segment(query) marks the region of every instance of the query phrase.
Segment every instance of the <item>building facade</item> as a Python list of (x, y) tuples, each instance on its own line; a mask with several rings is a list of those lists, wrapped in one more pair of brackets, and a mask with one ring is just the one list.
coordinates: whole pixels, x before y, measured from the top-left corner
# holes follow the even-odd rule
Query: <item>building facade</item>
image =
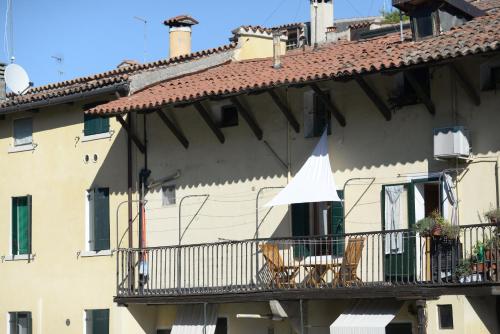
[[(286, 37), (279, 39), (282, 53), (277, 67), (271, 31), (257, 27), (241, 27), (235, 31), (234, 45), (153, 64), (133, 65), (70, 83), (34, 89), (23, 97), (8, 96), (0, 108), (0, 151), (3, 170), (0, 189), (1, 245), (0, 329), (10, 333), (352, 333), (358, 330), (373, 333), (498, 333), (498, 225), (494, 223), (499, 204), (498, 85), (500, 15), (494, 2), (479, 13), (460, 7), (467, 19), (452, 30), (411, 38), (409, 30), (402, 42), (399, 33), (367, 40), (333, 43), (285, 52)], [(332, 170), (341, 202), (312, 202), (270, 208), (265, 206), (296, 176), (325, 132)], [(440, 233), (422, 228), (424, 218), (436, 214), (446, 220)], [(417, 14), (411, 14), (413, 32), (422, 32)]]

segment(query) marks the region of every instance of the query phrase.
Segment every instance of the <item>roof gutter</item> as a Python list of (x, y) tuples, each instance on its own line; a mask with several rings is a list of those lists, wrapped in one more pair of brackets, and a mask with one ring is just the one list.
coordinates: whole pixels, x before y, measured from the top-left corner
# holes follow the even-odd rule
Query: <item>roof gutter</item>
[(99, 88), (91, 90), (63, 96), (52, 98), (26, 103), (19, 104), (3, 108), (0, 108), (0, 115), (4, 115), (13, 113), (40, 108), (44, 108), (57, 105), (73, 102), (79, 101), (98, 96), (105, 94), (112, 94), (117, 92), (124, 95), (128, 95), (129, 91), (129, 83), (120, 83), (109, 86)]

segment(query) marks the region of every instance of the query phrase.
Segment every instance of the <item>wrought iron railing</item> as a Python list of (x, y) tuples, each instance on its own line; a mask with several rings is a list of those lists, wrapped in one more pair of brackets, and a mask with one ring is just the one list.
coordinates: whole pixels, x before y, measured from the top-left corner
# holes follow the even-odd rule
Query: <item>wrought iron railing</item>
[(423, 235), (411, 230), (397, 230), (310, 237), (246, 240), (179, 246), (158, 247), (143, 249), (118, 249), (117, 254), (117, 296), (128, 296), (214, 294), (296, 289), (315, 289), (381, 286), (469, 284), (498, 283), (498, 267), (500, 260), (499, 226), (494, 224), (461, 226), (452, 237)]

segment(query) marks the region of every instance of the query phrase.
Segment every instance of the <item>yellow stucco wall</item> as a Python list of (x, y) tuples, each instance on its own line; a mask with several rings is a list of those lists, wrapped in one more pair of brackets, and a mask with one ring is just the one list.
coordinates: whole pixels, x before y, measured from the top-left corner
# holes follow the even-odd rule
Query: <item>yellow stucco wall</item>
[[(85, 191), (93, 187), (110, 187), (110, 235), (111, 249), (116, 249), (116, 209), (119, 203), (126, 200), (127, 181), (126, 166), (126, 146), (125, 135), (116, 121), (111, 119), (110, 126), (113, 133), (112, 138), (83, 142), (83, 115), (80, 103), (44, 109), (37, 113), (13, 114), (0, 122), (0, 158), (2, 169), (0, 176), (0, 255), (3, 259), (0, 263), (0, 334), (5, 331), (8, 311), (32, 311), (34, 333), (83, 333), (84, 309), (111, 309), (110, 324), (112, 333), (127, 332), (118, 329), (123, 319), (130, 317), (126, 308), (119, 308), (112, 302), (115, 291), (115, 256), (83, 257), (81, 253), (86, 248)], [(11, 216), (11, 196), (32, 195), (32, 252), (35, 258), (29, 262), (25, 260), (7, 261), (10, 250)], [(12, 119), (25, 116), (33, 117), (33, 140), (36, 145), (35, 151), (7, 153), (12, 143)], [(126, 205), (119, 214), (122, 222), (119, 232), (123, 233), (126, 226)], [(98, 156), (98, 162), (83, 163), (85, 154)], [(70, 319), (70, 326), (65, 325), (66, 319)]]
[[(272, 36), (257, 33), (255, 34), (251, 34), (239, 36), (237, 44), (238, 44), (234, 54), (234, 59), (238, 61), (245, 60), (263, 58), (273, 57), (273, 40)], [(282, 39), (281, 44), (281, 55), (285, 55), (286, 51), (286, 40)]]

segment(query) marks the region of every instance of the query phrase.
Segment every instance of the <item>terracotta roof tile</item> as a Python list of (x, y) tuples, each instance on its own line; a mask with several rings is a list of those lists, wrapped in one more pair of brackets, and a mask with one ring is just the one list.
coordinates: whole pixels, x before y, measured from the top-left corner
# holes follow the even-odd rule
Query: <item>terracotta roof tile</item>
[(272, 58), (228, 63), (199, 72), (168, 80), (132, 95), (97, 107), (89, 111), (93, 113), (118, 113), (155, 108), (163, 105), (188, 102), (208, 97), (240, 93), (291, 84), (296, 84), (332, 78), (344, 78), (358, 74), (378, 71), (473, 54), (500, 50), (500, 10), (476, 19), (437, 37), (417, 42), (410, 41), (400, 42), (398, 33), (368, 40), (327, 44), (317, 49), (297, 50), (282, 57), (282, 68), (277, 70), (272, 67)]
[(164, 25), (170, 26), (185, 25), (195, 25), (199, 23), (197, 20), (188, 15), (184, 14), (185, 15), (179, 15), (171, 18), (164, 21)]
[(103, 87), (122, 82), (126, 82), (130, 75), (140, 72), (168, 66), (205, 57), (213, 54), (230, 50), (235, 48), (235, 43), (221, 46), (216, 48), (204, 50), (192, 53), (188, 55), (165, 59), (147, 63), (120, 67), (112, 70), (84, 77), (76, 78), (69, 80), (31, 88), (24, 94), (20, 96), (12, 93), (7, 94), (7, 99), (0, 102), (0, 113), (2, 108), (23, 104), (50, 98), (68, 95)]

